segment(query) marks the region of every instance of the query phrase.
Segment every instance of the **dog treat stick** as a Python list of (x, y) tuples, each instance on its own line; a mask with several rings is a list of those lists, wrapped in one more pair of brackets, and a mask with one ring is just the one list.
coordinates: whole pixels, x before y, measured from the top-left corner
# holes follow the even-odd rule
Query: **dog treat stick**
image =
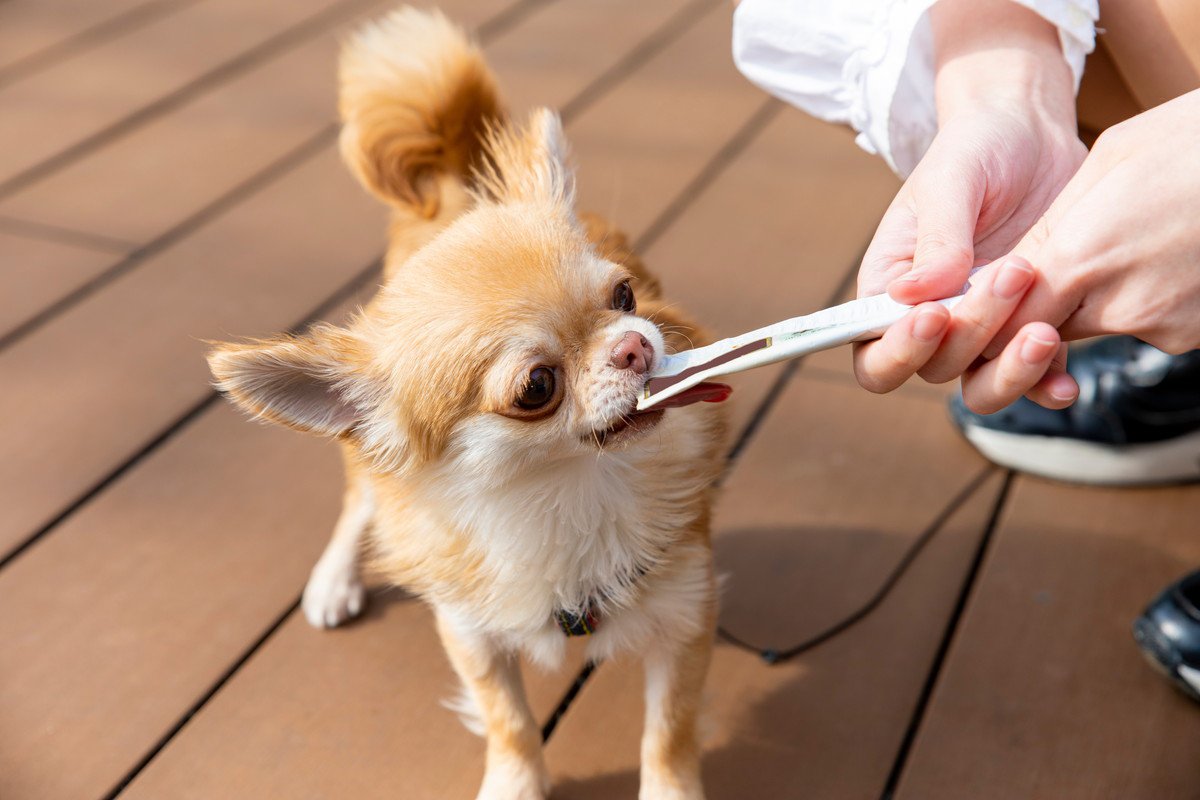
[[(884, 294), (855, 300), (808, 315), (794, 318), (694, 349), (666, 355), (647, 381), (637, 407), (640, 412), (676, 398), (670, 405), (685, 405), (682, 393), (695, 394), (697, 400), (716, 400), (713, 392), (696, 391), (709, 379), (801, 356), (853, 342), (879, 338), (888, 327), (901, 319), (913, 307), (896, 302)], [(938, 301), (950, 309), (961, 299), (961, 295)]]

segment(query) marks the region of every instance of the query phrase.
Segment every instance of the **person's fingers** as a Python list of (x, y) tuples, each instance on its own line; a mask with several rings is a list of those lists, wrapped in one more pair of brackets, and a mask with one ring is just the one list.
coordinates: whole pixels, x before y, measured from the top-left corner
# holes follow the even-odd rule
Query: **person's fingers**
[[(1032, 322), (1043, 322), (1060, 329), (1073, 307), (1069, 298), (1064, 298), (1045, 278), (1043, 273), (1038, 272), (1031, 287), (1027, 290), (1018, 307), (1000, 327), (993, 338), (982, 351), (983, 359), (994, 359), (1010, 344), (1020, 330)], [(1065, 335), (1065, 331), (1060, 330), (1060, 335), (1064, 338), (1078, 338)]]
[(978, 170), (969, 170), (956, 164), (957, 168), (938, 169), (937, 180), (917, 179), (913, 185), (913, 201), (916, 211), (916, 237), (912, 270), (889, 284), (888, 291), (894, 300), (909, 304), (952, 296), (960, 292), (974, 263), (974, 238), (984, 197), (985, 185)]
[[(984, 414), (994, 413), (1039, 387), (1043, 388), (1048, 395), (1059, 387), (1049, 385), (1042, 387), (1045, 376), (1059, 353), (1061, 342), (1056, 329), (1043, 323), (1033, 323), (1021, 330), (1010, 346), (1003, 351), (997, 359), (984, 362), (963, 377), (963, 402), (974, 412)], [(1073, 395), (1069, 398), (1062, 398), (1063, 406), (1074, 400)]]
[(1052, 362), (1045, 375), (1025, 396), (1038, 404), (1050, 409), (1061, 409), (1071, 405), (1079, 396), (1079, 386), (1073, 377), (1066, 372), (1066, 362), (1067, 346), (1065, 342), (1060, 345), (1059, 354)]
[(855, 374), (861, 386), (873, 392), (882, 393), (896, 389), (915, 373), (936, 351), (948, 327), (950, 312), (939, 303), (928, 303), (915, 309), (899, 322), (891, 326), (880, 340), (856, 346), (854, 361)]
[(1012, 257), (993, 267), (984, 268), (973, 280), (974, 286), (958, 304), (951, 315), (950, 326), (939, 350), (919, 371), (921, 377), (930, 383), (944, 383), (960, 376), (972, 365), (1018, 306), (1035, 279), (1034, 269), (1023, 259)]
[[(1054, 263), (1056, 252), (1079, 252), (1077, 248), (1055, 240), (1055, 234), (1064, 235), (1060, 231), (1062, 221), (1079, 203), (1084, 202), (1089, 195), (1107, 175), (1110, 166), (1102, 155), (1098, 160), (1093, 154), (1089, 156), (1044, 214), (1030, 229), (1012, 250), (1010, 255), (1025, 258), (1036, 266), (1041, 276), (1017, 310), (983, 352), (985, 358), (995, 358), (1007, 345), (1022, 327), (1033, 321), (1043, 321), (1061, 329), (1078, 304), (1078, 298), (1065, 296), (1066, 287), (1054, 285), (1045, 276), (1059, 276), (1067, 269), (1077, 265)], [(1068, 334), (1064, 328), (1062, 333), (1070, 338), (1080, 338), (1074, 333)]]

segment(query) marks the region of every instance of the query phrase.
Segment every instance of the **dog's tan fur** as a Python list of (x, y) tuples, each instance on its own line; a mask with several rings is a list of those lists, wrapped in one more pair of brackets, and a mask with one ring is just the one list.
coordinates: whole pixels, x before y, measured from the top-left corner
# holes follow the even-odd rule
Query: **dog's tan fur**
[[(661, 352), (701, 344), (704, 336), (661, 293), (623, 236), (598, 217), (576, 215), (559, 120), (543, 108), (518, 125), (505, 115), (491, 75), (477, 50), (442, 16), (402, 9), (360, 33), (344, 49), (341, 68), (342, 153), (361, 183), (393, 208), (385, 285), (346, 327), (320, 326), (303, 335), (219, 346), (209, 359), (219, 387), (235, 402), (260, 418), (338, 439), (345, 457), (347, 481), (344, 513), (305, 593), (304, 612), (314, 624), (332, 626), (357, 613), (364, 599), (355, 560), (368, 533), (374, 562), (386, 577), (431, 603), (447, 653), (479, 713), (487, 742), (487, 768), (480, 798), (544, 798), (549, 788), (537, 723), (527, 706), (517, 664), (518, 653), (552, 664), (561, 658), (565, 639), (552, 620), (556, 609), (599, 608), (602, 622), (588, 644), (593, 658), (635, 649), (646, 658), (647, 692), (642, 798), (702, 798), (696, 718), (713, 640), (716, 606), (708, 529), (713, 485), (720, 469), (721, 410), (708, 405), (671, 409), (654, 426), (620, 428), (645, 378), (611, 365), (614, 340), (632, 329)], [(537, 365), (555, 369), (557, 400), (533, 412), (514, 403)], [(614, 308), (613, 286), (629, 279), (639, 300), (636, 315)]]

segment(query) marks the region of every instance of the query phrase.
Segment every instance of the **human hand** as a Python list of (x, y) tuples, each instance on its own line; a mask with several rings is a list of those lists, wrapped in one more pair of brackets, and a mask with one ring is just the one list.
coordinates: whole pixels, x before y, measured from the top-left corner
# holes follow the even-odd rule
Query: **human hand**
[[(1200, 93), (1198, 89), (1107, 130), (1098, 140), (1081, 168), (1049, 209), (1012, 251), (1037, 266), (1039, 277), (984, 352), (985, 357), (1012, 358), (1017, 333), (1032, 322), (1055, 326), (1065, 340), (1115, 333), (1131, 334), (1167, 352), (1177, 353), (1200, 348), (1200, 226), (1196, 223), (1200, 202), (1200, 153), (1195, 146), (1200, 129)], [(970, 375), (964, 377), (964, 393), (986, 407), (1001, 407), (1022, 394), (1022, 384), (994, 385)]]
[[(959, 293), (972, 267), (1008, 252), (1046, 210), (1087, 154), (1076, 134), (1073, 83), (1052, 26), (1009, 0), (956, 5), (945, 0), (935, 7), (934, 28), (939, 41), (938, 94), (939, 131), (931, 147), (889, 207), (864, 258), (859, 277), (859, 296), (889, 291), (894, 299), (911, 305)], [(983, 270), (974, 281), (977, 286), (952, 313), (933, 303), (923, 304), (876, 342), (856, 347), (855, 368), (860, 384), (873, 391), (892, 391), (915, 373), (932, 382), (950, 381), (968, 370), (1018, 305), (1034, 279), (1029, 265), (1017, 263)], [(1019, 333), (1030, 361), (1008, 358), (983, 368), (983, 378), (1028, 384), (1033, 396), (1045, 404), (1065, 405), (1074, 398), (1074, 382), (1065, 373), (1065, 351), (1054, 328), (1042, 324)]]

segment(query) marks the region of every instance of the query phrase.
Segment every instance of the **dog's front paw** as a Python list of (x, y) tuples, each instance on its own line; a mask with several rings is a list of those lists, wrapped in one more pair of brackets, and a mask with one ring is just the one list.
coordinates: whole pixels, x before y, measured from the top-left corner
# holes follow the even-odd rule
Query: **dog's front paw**
[(540, 765), (514, 761), (503, 764), (489, 764), (476, 800), (544, 800), (549, 794), (550, 783), (548, 775)]
[(365, 607), (366, 597), (365, 589), (352, 565), (329, 568), (319, 562), (313, 571), (303, 593), (302, 608), (306, 618), (312, 626), (319, 628), (333, 628), (359, 615)]
[(705, 796), (701, 781), (698, 773), (674, 774), (665, 773), (643, 772), (639, 794), (639, 800), (704, 800)]

